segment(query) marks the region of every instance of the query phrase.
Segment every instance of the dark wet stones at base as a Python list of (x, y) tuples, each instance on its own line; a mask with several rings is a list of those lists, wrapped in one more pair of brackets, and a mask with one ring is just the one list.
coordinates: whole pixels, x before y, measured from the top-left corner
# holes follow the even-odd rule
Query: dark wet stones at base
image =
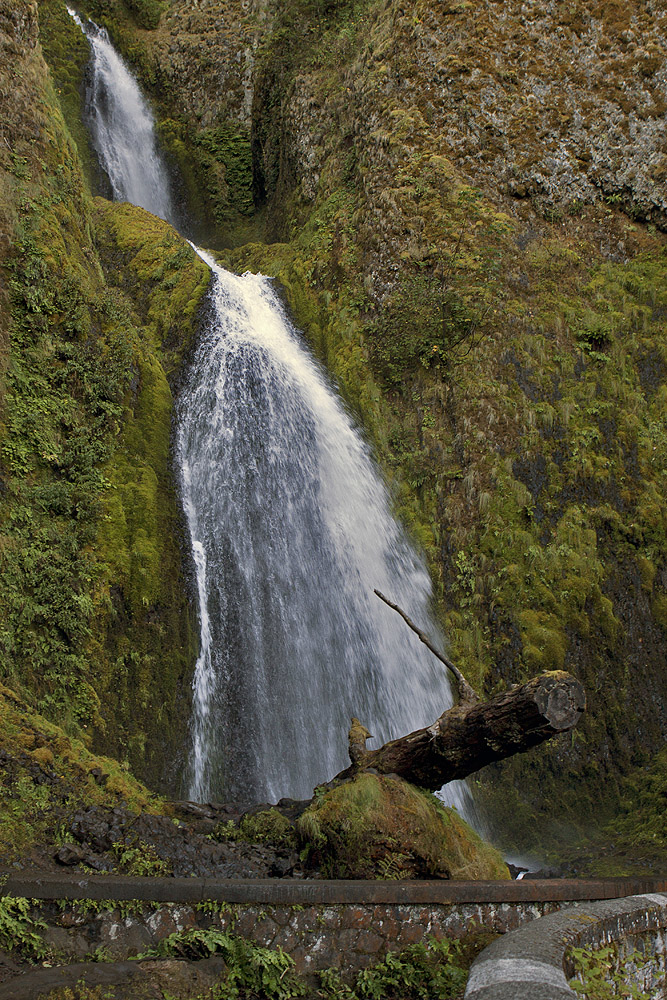
[(54, 860), (59, 864), (67, 867), (85, 863), (89, 855), (85, 848), (77, 844), (64, 844), (58, 849), (54, 855)]
[[(267, 878), (298, 877), (302, 872), (296, 852), (268, 845), (233, 839), (218, 841), (212, 837), (215, 830), (231, 822), (237, 827), (247, 809), (236, 805), (175, 802), (171, 807), (175, 817), (150, 815), (145, 812), (137, 815), (122, 806), (111, 809), (95, 806), (76, 814), (68, 829), (76, 843), (63, 845), (54, 853), (53, 858), (59, 865), (76, 866), (82, 864), (97, 871), (125, 870), (133, 874), (127, 855), (131, 851), (137, 864), (143, 862), (146, 867), (155, 866), (155, 874), (170, 874), (176, 877)], [(294, 813), (295, 804), (290, 801), (288, 809)], [(264, 807), (253, 807), (252, 812), (260, 811)], [(141, 874), (152, 874), (149, 869)]]

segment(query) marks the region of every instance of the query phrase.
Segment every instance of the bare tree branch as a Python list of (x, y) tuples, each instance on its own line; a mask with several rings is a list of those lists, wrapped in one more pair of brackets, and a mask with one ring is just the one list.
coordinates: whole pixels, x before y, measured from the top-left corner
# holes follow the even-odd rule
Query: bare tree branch
[(374, 588), (374, 593), (385, 603), (399, 614), (420, 640), (455, 676), (460, 701), (472, 704), (480, 701), (480, 698), (458, 668), (434, 646), (427, 636), (408, 616), (399, 606), (390, 600), (378, 590)]

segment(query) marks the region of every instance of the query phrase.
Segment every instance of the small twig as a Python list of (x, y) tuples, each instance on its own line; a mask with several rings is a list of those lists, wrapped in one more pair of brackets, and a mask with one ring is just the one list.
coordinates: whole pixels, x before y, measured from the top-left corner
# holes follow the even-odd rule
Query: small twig
[(399, 606), (390, 600), (378, 590), (374, 588), (374, 593), (385, 603), (399, 614), (407, 624), (427, 647), (455, 676), (460, 700), (467, 702), (478, 702), (480, 698), (458, 668), (434, 646), (427, 636), (408, 616)]

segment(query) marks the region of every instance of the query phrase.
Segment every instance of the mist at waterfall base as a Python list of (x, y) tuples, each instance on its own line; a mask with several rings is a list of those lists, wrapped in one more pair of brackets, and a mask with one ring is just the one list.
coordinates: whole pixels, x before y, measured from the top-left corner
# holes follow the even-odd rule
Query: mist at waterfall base
[[(187, 795), (196, 800), (222, 799), (253, 802), (309, 797), (314, 787), (346, 766), (349, 717), (358, 716), (374, 735), (374, 746), (432, 722), (453, 701), (443, 669), (400, 619), (372, 594), (375, 587), (392, 596), (419, 625), (437, 635), (429, 613), (431, 587), (426, 569), (392, 516), (388, 494), (364, 442), (326, 376), (290, 322), (269, 279), (259, 275), (236, 276), (220, 268), (211, 256), (197, 249), (213, 273), (207, 321), (177, 405), (176, 454), (197, 582), (200, 620), (200, 653), (194, 673), (190, 752), (185, 777)], [(156, 144), (152, 115), (132, 75), (102, 30), (70, 11), (92, 45), (88, 111), (94, 145), (116, 200), (127, 200), (175, 223), (168, 178)], [(452, 782), (442, 792), (443, 799), (470, 816), (471, 796), (464, 782)]]

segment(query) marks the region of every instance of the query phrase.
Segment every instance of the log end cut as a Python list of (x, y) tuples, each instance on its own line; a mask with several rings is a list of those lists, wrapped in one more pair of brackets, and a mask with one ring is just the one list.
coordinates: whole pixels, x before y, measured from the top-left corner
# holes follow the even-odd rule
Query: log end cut
[(563, 671), (553, 671), (542, 675), (538, 678), (534, 697), (535, 703), (545, 722), (549, 724), (554, 732), (564, 732), (576, 726), (586, 707), (586, 698), (584, 688), (574, 677)]

